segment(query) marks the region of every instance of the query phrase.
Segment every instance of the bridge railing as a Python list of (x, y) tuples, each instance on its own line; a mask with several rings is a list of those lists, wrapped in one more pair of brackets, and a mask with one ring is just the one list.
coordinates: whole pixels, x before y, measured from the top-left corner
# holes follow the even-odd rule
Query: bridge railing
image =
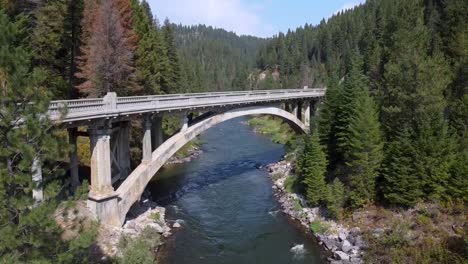
[(61, 116), (64, 110), (66, 111), (68, 116), (73, 115), (78, 115), (82, 113), (91, 112), (100, 112), (105, 110), (105, 103), (103, 98), (95, 98), (91, 99), (84, 99), (70, 100), (50, 101), (48, 113), (50, 117), (55, 118)]
[(109, 93), (103, 98), (52, 101), (49, 108), (49, 115), (51, 119), (59, 120), (64, 108), (67, 112), (66, 116), (67, 118), (95, 116), (112, 114), (116, 114), (127, 111), (144, 111), (149, 109), (160, 110), (180, 109), (190, 107), (210, 106), (237, 103), (262, 102), (270, 100), (281, 99), (289, 99), (318, 96), (323, 95), (326, 89), (290, 89), (288, 90), (266, 90), (219, 92), (205, 93), (178, 94), (122, 97), (117, 97), (115, 93)]

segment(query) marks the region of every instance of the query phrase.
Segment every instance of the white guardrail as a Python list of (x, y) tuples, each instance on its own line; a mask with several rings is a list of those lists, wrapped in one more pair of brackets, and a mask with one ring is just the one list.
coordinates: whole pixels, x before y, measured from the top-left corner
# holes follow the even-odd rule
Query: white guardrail
[[(240, 91), (181, 94), (158, 95), (123, 97), (117, 97), (115, 93), (109, 93), (102, 98), (51, 101), (48, 113), (50, 119), (59, 122), (70, 122), (78, 120), (101, 118), (107, 116), (121, 115), (135, 113), (147, 112), (191, 109), (199, 107), (222, 106), (227, 105), (273, 101), (304, 98), (321, 97), (326, 93), (324, 88), (318, 89), (304, 89), (270, 90)], [(62, 115), (65, 111), (65, 116)]]

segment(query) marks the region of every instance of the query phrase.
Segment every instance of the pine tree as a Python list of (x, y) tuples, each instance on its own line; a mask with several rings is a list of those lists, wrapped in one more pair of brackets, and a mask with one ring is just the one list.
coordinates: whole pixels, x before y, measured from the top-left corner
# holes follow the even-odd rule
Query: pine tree
[(323, 103), (319, 106), (318, 117), (318, 132), (320, 136), (321, 141), (327, 148), (327, 152), (329, 159), (329, 167), (334, 167), (337, 162), (337, 121), (337, 111), (340, 104), (340, 100), (342, 96), (343, 90), (342, 86), (339, 84), (338, 80), (330, 79), (327, 84), (327, 88), (325, 97)]
[(301, 160), (300, 170), (302, 175), (303, 181), (306, 187), (306, 197), (311, 206), (317, 206), (321, 204), (326, 200), (327, 190), (325, 179), (326, 175), (327, 161), (326, 156), (320, 143), (318, 133), (314, 133), (311, 137), (306, 140)]
[(423, 195), (421, 180), (415, 172), (414, 163), (415, 150), (412, 144), (411, 133), (410, 129), (406, 129), (398, 135), (396, 139), (387, 145), (385, 152), (385, 157), (382, 166), (383, 182), (381, 186), (384, 197), (390, 204), (408, 206), (413, 206), (422, 199)]
[(131, 9), (128, 0), (119, 0), (117, 1), (105, 0), (95, 3), (95, 1), (87, 0), (85, 4), (82, 41), (84, 43), (82, 49), (82, 56), (80, 57), (79, 66), (80, 71), (76, 76), (84, 81), (77, 87), (81, 93), (93, 97), (101, 96), (108, 92), (116, 92), (120, 95), (126, 95), (138, 92), (139, 88), (135, 81), (134, 57), (135, 45), (137, 39), (131, 28)]
[(74, 90), (75, 58), (79, 43), (78, 36), (82, 1), (58, 0), (46, 2), (39, 6), (35, 12), (35, 25), (32, 40), (32, 45), (34, 48), (34, 64), (42, 68), (47, 76), (43, 85), (47, 87), (53, 94), (54, 99), (74, 98), (76, 95)]
[(162, 88), (165, 93), (174, 93), (180, 91), (181, 83), (181, 71), (178, 54), (177, 52), (174, 34), (172, 26), (168, 19), (166, 19), (162, 28), (162, 34), (166, 51), (168, 62), (168, 66), (163, 73), (164, 84)]
[[(60, 160), (65, 155), (68, 148), (63, 137), (53, 129), (50, 121), (44, 116), (48, 108), (51, 94), (47, 88), (40, 86), (46, 76), (40, 69), (32, 67), (32, 55), (29, 51), (27, 39), (21, 37), (24, 30), (22, 20), (15, 23), (10, 22), (8, 17), (0, 9), (0, 117), (0, 263), (76, 263), (80, 261), (89, 262), (86, 253), (93, 242), (94, 236), (89, 236), (85, 243), (80, 236), (73, 244), (62, 240), (60, 236), (62, 231), (56, 224), (53, 216), (57, 205), (55, 201), (60, 185), (54, 179), (60, 172), (48, 166), (46, 161)], [(39, 161), (42, 167), (44, 185), (39, 186), (31, 180), (31, 172), (33, 160)], [(33, 201), (32, 192), (33, 188), (44, 188), (44, 199), (41, 204), (37, 204)]]
[(362, 72), (362, 60), (355, 55), (353, 58), (349, 73), (347, 75), (344, 81), (342, 95), (339, 99), (336, 117), (336, 126), (337, 148), (340, 156), (344, 157), (349, 150), (350, 124), (352, 118), (355, 114), (358, 99), (364, 92), (367, 89), (368, 85), (366, 76)]
[(375, 200), (376, 192), (376, 180), (383, 157), (383, 139), (378, 118), (378, 112), (376, 104), (366, 90), (358, 99), (356, 106), (354, 110), (354, 114), (351, 118), (349, 126), (348, 151), (345, 156), (346, 164), (349, 172), (348, 176), (350, 180), (350, 199), (352, 207), (359, 207), (369, 203)]
[(326, 198), (326, 207), (328, 211), (329, 216), (336, 219), (341, 219), (343, 215), (343, 208), (346, 200), (345, 187), (343, 183), (337, 178), (335, 178), (331, 185), (328, 185), (327, 193)]
[(151, 94), (161, 94), (161, 76), (167, 64), (167, 59), (161, 37), (157, 26), (158, 26), (151, 13), (150, 7), (146, 1), (132, 0), (133, 24), (134, 31), (138, 37), (137, 48), (135, 52), (135, 59), (136, 75), (138, 83), (143, 89), (144, 93)]

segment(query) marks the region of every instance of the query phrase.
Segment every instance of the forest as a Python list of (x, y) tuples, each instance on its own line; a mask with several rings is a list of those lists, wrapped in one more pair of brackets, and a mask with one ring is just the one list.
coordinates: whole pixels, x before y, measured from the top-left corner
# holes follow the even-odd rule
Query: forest
[(285, 34), (281, 33), (261, 48), (257, 57), (257, 67), (264, 69), (278, 68), (280, 75), (277, 85), (283, 88), (303, 86), (327, 86), (327, 98), (319, 108), (319, 114), (315, 124), (320, 140), (313, 140), (304, 146), (315, 150), (317, 143), (324, 147), (327, 160), (320, 166), (313, 166), (304, 161), (304, 169), (318, 171), (311, 173), (332, 183), (337, 178), (350, 192), (348, 206), (357, 207), (377, 201), (400, 206), (413, 206), (419, 201), (439, 201), (466, 200), (468, 167), (466, 134), (468, 113), (467, 102), (467, 55), (468, 47), (466, 39), (468, 6), (466, 0), (388, 1), (390, 0), (370, 1), (350, 11), (340, 13), (316, 26), (307, 25)]
[[(279, 73), (273, 82), (266, 82), (268, 88), (311, 87), (327, 87), (326, 98), (318, 107), (311, 137), (298, 147), (300, 154), (296, 164), (300, 176), (297, 185), (301, 185), (310, 205), (326, 208), (330, 217), (337, 219), (348, 219), (355, 212), (383, 211), (381, 215), (415, 211), (419, 218), (414, 222), (387, 217), (400, 224), (380, 240), (370, 236), (378, 245), (387, 244), (386, 250), (369, 250), (370, 262), (432, 263), (460, 262), (467, 251), (459, 248), (457, 258), (449, 241), (456, 239), (448, 237), (452, 230), (444, 228), (437, 216), (427, 217), (422, 212), (429, 207), (448, 212), (448, 219), (465, 212), (468, 197), (467, 84), (468, 69), (467, 58), (468, 2), (464, 0), (409, 0), (370, 0), (351, 10), (339, 13), (316, 26), (308, 25), (286, 33), (280, 33), (262, 47), (257, 56), (257, 67), (262, 70)], [(415, 222), (424, 229), (425, 242), (408, 242), (408, 234), (418, 233)], [(463, 249), (466, 242), (453, 242)]]

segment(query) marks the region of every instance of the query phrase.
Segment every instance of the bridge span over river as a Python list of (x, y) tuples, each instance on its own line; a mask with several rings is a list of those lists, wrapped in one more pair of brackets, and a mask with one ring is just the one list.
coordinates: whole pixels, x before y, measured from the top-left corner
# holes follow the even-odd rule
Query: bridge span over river
[[(125, 217), (131, 206), (140, 199), (145, 188), (151, 179), (167, 160), (188, 142), (204, 131), (217, 124), (236, 117), (251, 115), (271, 115), (279, 117), (288, 123), (299, 133), (308, 133), (310, 129), (310, 121), (314, 114), (319, 101), (325, 95), (325, 89), (305, 89), (240, 91), (142, 96), (119, 97), (114, 93), (109, 93), (102, 98), (55, 101), (50, 102), (48, 117), (57, 125), (68, 129), (70, 143), (75, 146), (70, 161), (70, 175), (74, 186), (79, 185), (77, 146), (77, 136), (85, 136), (90, 138), (91, 161), (91, 182), (87, 205), (101, 223), (120, 226), (125, 221)], [(132, 172), (130, 162), (130, 138), (131, 120), (143, 120), (142, 161)], [(164, 141), (162, 127), (162, 118), (169, 115), (180, 117), (180, 130)], [(39, 183), (42, 179), (41, 168), (34, 168), (33, 180)], [(33, 195), (40, 200), (43, 192), (38, 188)], [(35, 161), (35, 166), (41, 163)]]

